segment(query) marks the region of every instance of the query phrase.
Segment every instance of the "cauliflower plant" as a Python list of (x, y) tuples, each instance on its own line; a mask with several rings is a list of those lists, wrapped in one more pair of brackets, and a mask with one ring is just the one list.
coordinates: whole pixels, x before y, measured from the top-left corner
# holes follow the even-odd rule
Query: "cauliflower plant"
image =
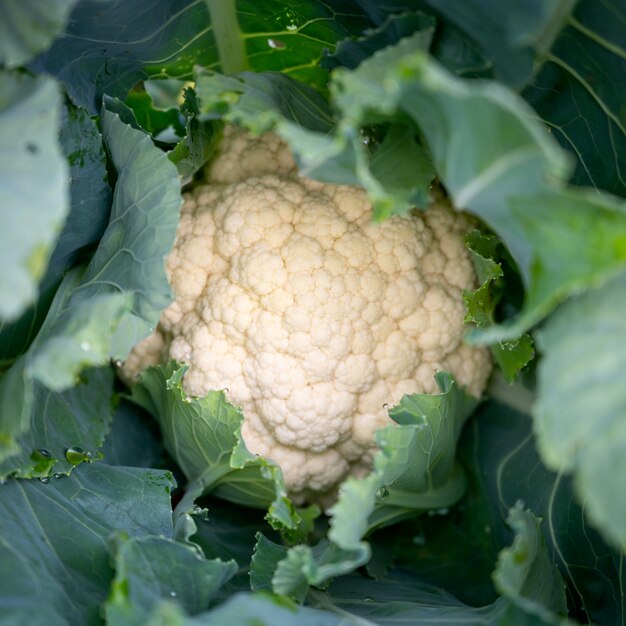
[(132, 378), (148, 365), (173, 358), (190, 365), (183, 386), (190, 395), (203, 396), (210, 390), (228, 388), (230, 401), (243, 408), (245, 419), (241, 432), (249, 450), (278, 462), (291, 495), (297, 501), (328, 501), (337, 485), (349, 474), (360, 474), (369, 469), (375, 449), (374, 431), (390, 423), (385, 407), (399, 401), (404, 393), (435, 393), (435, 371), (447, 370), (474, 395), (481, 395), (491, 368), (487, 349), (463, 345), (464, 309), (462, 290), (474, 287), (475, 275), (463, 238), (469, 227), (467, 219), (439, 200), (425, 212), (374, 223), (366, 192), (356, 187), (320, 183), (300, 177), (287, 146), (272, 133), (254, 139), (234, 127), (227, 127), (219, 154), (205, 172), (207, 181), (186, 194), (176, 241), (166, 263), (176, 300), (163, 312), (157, 331), (134, 348), (123, 367), (124, 376)]

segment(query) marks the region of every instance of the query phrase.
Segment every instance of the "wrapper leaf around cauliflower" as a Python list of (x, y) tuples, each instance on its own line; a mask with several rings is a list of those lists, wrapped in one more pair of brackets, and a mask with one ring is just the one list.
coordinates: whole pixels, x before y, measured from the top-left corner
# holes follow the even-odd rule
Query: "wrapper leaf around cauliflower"
[(245, 419), (241, 432), (249, 451), (271, 458), (281, 466), (289, 493), (297, 501), (328, 501), (338, 484), (349, 474), (361, 474), (369, 470), (375, 450), (373, 432), (391, 422), (384, 407), (398, 402), (405, 393), (436, 393), (435, 371), (447, 370), (474, 395), (481, 395), (491, 368), (487, 349), (463, 345), (464, 321), (463, 289), (474, 288), (475, 275), (463, 238), (470, 224), (443, 201), (432, 204), (426, 212), (373, 223), (370, 203), (363, 189), (316, 182), (299, 176), (288, 147), (274, 134), (253, 138), (233, 127), (227, 127), (218, 154), (206, 171), (206, 182), (186, 193), (176, 240), (166, 266), (176, 300), (163, 312), (157, 331), (134, 348), (122, 368), (126, 379), (134, 378), (147, 366), (173, 358), (189, 365), (183, 384), (189, 395), (202, 396), (211, 390), (228, 388), (230, 401), (243, 408)]

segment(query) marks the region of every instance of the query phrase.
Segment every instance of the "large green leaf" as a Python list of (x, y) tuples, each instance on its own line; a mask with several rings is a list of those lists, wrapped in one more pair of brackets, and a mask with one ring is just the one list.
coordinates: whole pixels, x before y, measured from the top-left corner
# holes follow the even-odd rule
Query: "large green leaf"
[(464, 31), (481, 46), (485, 54), (492, 62), (495, 79), (517, 88), (522, 87), (530, 80), (533, 72), (533, 62), (536, 51), (542, 51), (549, 47), (577, 0), (510, 0), (495, 2), (488, 0), (470, 0), (460, 3), (453, 0), (424, 0), (425, 4)]
[[(497, 80), (516, 88), (524, 87), (532, 77), (536, 57), (549, 48), (577, 0), (499, 0), (495, 3), (488, 0), (467, 0), (463, 3), (452, 0), (407, 0), (401, 3), (391, 0), (356, 0), (377, 28), (361, 40), (341, 42), (334, 57), (338, 57), (343, 48), (350, 52), (355, 51), (360, 60), (387, 45), (398, 42), (398, 33), (408, 37), (413, 31), (406, 32), (414, 18), (409, 11), (425, 13), (436, 22), (436, 33), (431, 54), (451, 70), (469, 76), (495, 76)], [(354, 68), (353, 55), (343, 55), (342, 64)]]
[(59, 236), (39, 286), (39, 294), (35, 303), (14, 323), (0, 322), (0, 359), (4, 359), (7, 363), (24, 352), (37, 333), (44, 319), (56, 289), (66, 270), (98, 243), (107, 225), (111, 200), (111, 190), (107, 180), (106, 161), (101, 135), (96, 124), (83, 109), (75, 107), (66, 101), (62, 109), (60, 134), (59, 139), (63, 153), (69, 165), (70, 210)]
[(626, 196), (626, 124), (623, 108), (626, 92), (623, 76), (626, 72), (626, 8), (621, 0), (579, 0), (573, 13), (566, 21), (566, 26), (552, 47), (545, 54), (545, 61), (539, 74), (524, 94), (559, 141), (576, 158), (576, 167), (572, 182), (579, 185), (591, 185), (622, 196)]
[[(470, 423), (461, 444), (462, 457), (472, 469), (472, 483), (476, 503), (468, 507), (456, 524), (462, 535), (456, 535), (459, 542), (473, 542), (481, 529), (496, 544), (503, 545), (510, 540), (504, 522), (508, 509), (520, 500), (542, 519), (542, 534), (551, 560), (559, 569), (566, 583), (571, 607), (578, 607), (581, 620), (601, 624), (621, 623), (625, 618), (623, 599), (626, 589), (622, 573), (624, 556), (607, 546), (596, 531), (587, 525), (588, 506), (581, 507), (574, 496), (571, 481), (561, 474), (553, 474), (542, 465), (531, 430), (532, 422), (528, 415), (498, 401), (489, 401)], [(441, 567), (445, 577), (445, 562), (458, 571), (461, 579), (472, 575), (472, 562), (456, 559), (453, 543), (441, 544), (447, 553), (433, 554), (431, 561)], [(528, 409), (532, 398), (515, 387), (506, 386), (506, 398), (521, 408)], [(436, 541), (427, 535), (424, 550)], [(475, 514), (486, 506), (486, 511), (479, 516)]]
[(47, 274), (53, 272), (55, 281), (88, 248), (98, 243), (107, 225), (111, 202), (111, 189), (108, 182), (103, 139), (95, 120), (90, 117), (86, 110), (75, 106), (66, 101), (62, 111), (60, 134), (59, 138), (63, 152), (70, 166), (70, 210), (47, 268)]
[(58, 136), (60, 128), (61, 98), (56, 82), (47, 77), (36, 77), (0, 70), (0, 185), (3, 190), (2, 209), (0, 213), (0, 318), (13, 320), (35, 299), (38, 281), (43, 275), (50, 252), (69, 208), (68, 179), (68, 168), (60, 148)]
[(29, 367), (32, 375), (53, 389), (62, 389), (71, 386), (77, 373), (88, 363), (99, 364), (110, 358), (125, 358), (132, 347), (155, 328), (162, 309), (171, 301), (171, 292), (166, 278), (163, 259), (172, 246), (178, 219), (178, 210), (182, 201), (176, 170), (163, 153), (155, 148), (147, 135), (123, 123), (117, 115), (105, 110), (103, 116), (103, 133), (117, 172), (117, 177), (110, 220), (93, 257), (81, 276), (76, 276), (64, 299), (57, 298), (33, 347)]
[(52, 41), (64, 28), (72, 8), (78, 0), (48, 0), (42, 3), (35, 0), (4, 0), (0, 6), (0, 66), (15, 68), (25, 63), (48, 46)]
[[(65, 32), (49, 49), (31, 64), (36, 71), (51, 73), (63, 82), (73, 100), (93, 113), (98, 113), (103, 93), (123, 98), (138, 81), (150, 77), (190, 77), (195, 65), (227, 72), (245, 70), (244, 62), (257, 71), (276, 70), (323, 88), (327, 73), (316, 64), (325, 48), (333, 49), (337, 41), (368, 24), (359, 9), (346, 0), (327, 3), (321, 0), (308, 0), (287, 6), (278, 0), (265, 2), (262, 13), (252, 0), (205, 2), (198, 0), (135, 0), (132, 7), (122, 0), (109, 1), (105, 12), (99, 0), (81, 0), (75, 8)], [(232, 70), (232, 48), (244, 50), (242, 62)], [(215, 28), (209, 16), (210, 5)]]
[(251, 454), (246, 448), (240, 433), (243, 416), (240, 410), (227, 402), (224, 392), (213, 391), (203, 398), (189, 398), (183, 389), (182, 380), (186, 368), (171, 360), (167, 365), (147, 368), (133, 386), (131, 399), (153, 415), (159, 422), (166, 448), (182, 469), (190, 484), (187, 488), (188, 496), (198, 497), (203, 493), (212, 493), (236, 503), (264, 509), (269, 507), (269, 514), (274, 524), (286, 529), (296, 529), (300, 519), (287, 495), (280, 469), (274, 463)]
[(206, 560), (193, 548), (163, 537), (149, 536), (118, 540), (115, 558), (116, 575), (112, 587), (112, 593), (104, 609), (108, 626), (143, 626), (153, 609), (163, 600), (171, 600), (182, 606), (187, 613), (193, 615), (206, 610), (220, 588), (236, 571), (237, 567), (234, 561)]
[[(170, 290), (166, 279), (163, 259), (170, 249), (174, 239), (181, 197), (177, 171), (166, 155), (156, 148), (147, 135), (126, 125), (115, 114), (105, 111), (103, 115), (104, 136), (117, 171), (117, 179), (110, 222), (91, 261), (86, 268), (78, 267), (67, 274), (57, 293), (42, 327), (27, 353), (18, 360), (0, 382), (0, 439), (3, 458), (19, 452), (14, 440), (34, 423), (44, 431), (47, 427), (46, 416), (34, 415), (35, 387), (41, 383), (51, 390), (60, 392), (74, 385), (81, 370), (88, 366), (105, 364), (112, 358), (125, 358), (131, 348), (155, 326), (162, 310), (170, 300)], [(16, 459), (13, 470), (27, 476), (33, 468)], [(94, 406), (108, 403), (109, 399), (94, 395)], [(101, 443), (104, 432), (94, 430), (95, 440)], [(21, 459), (30, 454), (32, 450), (21, 450)], [(37, 441), (43, 434), (37, 430), (33, 436)], [(6, 464), (3, 471), (11, 472)]]
[(172, 529), (169, 496), (172, 477), (168, 472), (109, 467), (100, 463), (82, 467), (70, 476), (43, 482), (10, 480), (0, 487), (0, 603), (3, 607), (2, 622), (8, 626), (26, 624), (48, 624), (52, 626), (72, 624), (101, 624), (99, 605), (105, 600), (113, 576), (107, 544), (111, 533), (123, 533), (131, 538), (154, 534), (171, 536)]
[(622, 274), (603, 286), (570, 300), (553, 314), (538, 334), (538, 343), (545, 356), (539, 366), (538, 401), (534, 408), (535, 428), (542, 457), (553, 470), (574, 474), (575, 482), (589, 517), (617, 547), (626, 550), (626, 502), (623, 497), (623, 487), (626, 476), (626, 387), (623, 383), (623, 372), (626, 367), (623, 345), (626, 338), (626, 322), (623, 312), (626, 302), (626, 275)]
[[(548, 171), (558, 176), (566, 172), (566, 167), (560, 153), (538, 124), (529, 119), (529, 110), (510, 92), (497, 84), (461, 81), (446, 72), (426, 55), (422, 34), (418, 32), (394, 46), (378, 52), (353, 71), (335, 70), (331, 82), (331, 95), (341, 118), (338, 128), (342, 129), (333, 142), (326, 140), (326, 152), (320, 155), (319, 138), (287, 126), (279, 129), (303, 164), (307, 173), (324, 179), (335, 158), (345, 152), (346, 136), (358, 137), (359, 127), (376, 116), (412, 118), (425, 136), (437, 171), (458, 207), (475, 211), (503, 236), (502, 230), (515, 231), (507, 242), (522, 267), (529, 261), (523, 256), (525, 243), (502, 209), (502, 201), (522, 188), (544, 189), (543, 179)], [(381, 215), (405, 211), (415, 203), (412, 194), (389, 193), (384, 187), (374, 195), (371, 186), (362, 181), (372, 196), (387, 194), (387, 202), (378, 208)], [(354, 161), (359, 162), (358, 144), (353, 143)]]

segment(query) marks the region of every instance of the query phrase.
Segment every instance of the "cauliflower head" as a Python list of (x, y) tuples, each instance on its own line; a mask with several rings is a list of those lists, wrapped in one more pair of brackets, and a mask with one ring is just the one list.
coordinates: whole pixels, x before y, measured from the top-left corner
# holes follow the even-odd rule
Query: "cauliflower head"
[(463, 238), (470, 225), (443, 200), (433, 203), (426, 212), (373, 222), (371, 205), (364, 190), (355, 187), (320, 183), (299, 176), (288, 147), (273, 133), (254, 138), (233, 127), (227, 127), (219, 154), (206, 170), (206, 182), (186, 193), (175, 244), (166, 265), (176, 300), (163, 312), (157, 331), (134, 348), (122, 368), (126, 378), (135, 378), (144, 367), (172, 358), (188, 364), (183, 386), (190, 395), (201, 396), (214, 389), (229, 389), (229, 400), (241, 407), (246, 418), (241, 431), (248, 450), (272, 459), (281, 466), (287, 487), (295, 501), (330, 502), (338, 484), (349, 474), (359, 475), (369, 470), (375, 450), (374, 431), (391, 422), (385, 407), (399, 401), (403, 394), (436, 392), (435, 371), (447, 370), (474, 395), (481, 395), (491, 368), (487, 349), (463, 345), (464, 321), (463, 290), (474, 287), (475, 275)]

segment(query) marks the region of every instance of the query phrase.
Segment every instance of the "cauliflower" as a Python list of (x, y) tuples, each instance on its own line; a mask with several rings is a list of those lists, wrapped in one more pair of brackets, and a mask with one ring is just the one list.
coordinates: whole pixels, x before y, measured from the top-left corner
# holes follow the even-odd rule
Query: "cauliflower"
[(163, 312), (157, 331), (134, 348), (123, 366), (124, 375), (131, 379), (147, 366), (172, 357), (189, 365), (183, 384), (189, 395), (202, 396), (211, 390), (228, 388), (230, 401), (242, 407), (245, 417), (242, 434), (249, 451), (275, 460), (281, 466), (288, 490), (295, 501), (330, 501), (338, 484), (349, 474), (360, 475), (370, 468), (375, 449), (374, 431), (391, 422), (385, 409), (407, 393), (435, 393), (435, 371), (447, 370), (474, 395), (481, 395), (491, 368), (487, 349), (463, 345), (464, 309), (462, 290), (474, 287), (475, 275), (463, 238), (470, 223), (441, 199), (424, 212), (373, 223), (371, 205), (364, 190), (354, 187), (319, 183), (299, 176), (288, 147), (272, 133), (254, 139), (234, 127), (227, 127), (219, 153), (206, 172), (207, 181), (186, 194), (176, 241), (166, 264), (176, 301)]

